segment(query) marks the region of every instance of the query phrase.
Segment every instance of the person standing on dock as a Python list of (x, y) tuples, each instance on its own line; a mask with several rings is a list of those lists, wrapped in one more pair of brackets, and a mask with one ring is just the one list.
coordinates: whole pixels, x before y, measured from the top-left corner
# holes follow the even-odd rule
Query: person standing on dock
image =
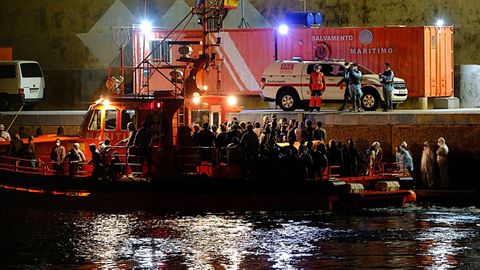
[(0, 142), (9, 141), (11, 141), (11, 137), (9, 133), (6, 130), (5, 132), (5, 128), (3, 124), (0, 124)]
[(315, 110), (319, 111), (320, 109), (321, 101), (321, 97), (324, 91), (326, 86), (324, 74), (321, 71), (321, 65), (317, 63), (314, 67), (314, 69), (310, 74), (310, 83), (309, 85), (311, 93), (310, 105), (309, 105), (311, 113)]
[(337, 84), (337, 86), (342, 87), (340, 88), (344, 87), (344, 98), (342, 106), (337, 110), (339, 111), (343, 111), (345, 108), (349, 100), (350, 99), (351, 99), (349, 87), (349, 78), (348, 80), (349, 75), (346, 73), (350, 72), (350, 64), (349, 62), (345, 62), (345, 68), (343, 71), (343, 78)]
[(422, 186), (431, 188), (432, 186), (433, 188), (433, 174), (434, 158), (434, 154), (430, 147), (429, 143), (426, 140), (423, 145), (423, 150), (421, 160), (421, 168)]
[(358, 65), (357, 63), (353, 63), (351, 69), (351, 71), (347, 73), (347, 76), (349, 80), (349, 85), (350, 95), (352, 99), (353, 106), (351, 110), (349, 111), (354, 112), (352, 111), (360, 112), (362, 111), (361, 104), (361, 98), (363, 94), (361, 88), (362, 73), (359, 69), (358, 71)]
[(449, 186), (448, 173), (448, 162), (447, 158), (449, 150), (448, 146), (447, 146), (444, 138), (440, 137), (437, 141), (439, 147), (436, 152), (437, 158), (437, 163), (439, 168), (440, 176), (440, 187), (447, 187)]
[(394, 75), (393, 71), (392, 71), (389, 63), (385, 63), (384, 68), (385, 66), (385, 69), (383, 73), (379, 74), (379, 77), (381, 82), (383, 86), (383, 93), (385, 101), (385, 108), (382, 110), (385, 112), (389, 110), (393, 110), (392, 94), (394, 89), (393, 85), (394, 79)]

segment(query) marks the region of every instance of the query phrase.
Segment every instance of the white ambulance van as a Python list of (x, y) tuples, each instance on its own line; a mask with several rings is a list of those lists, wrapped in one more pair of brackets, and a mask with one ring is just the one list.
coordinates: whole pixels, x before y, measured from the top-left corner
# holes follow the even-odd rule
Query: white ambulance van
[(43, 72), (38, 62), (22, 60), (17, 60), (15, 61), (0, 61), (0, 108), (4, 109), (9, 107), (13, 103), (32, 103), (41, 101), (44, 95), (45, 83)]
[[(310, 98), (309, 82), (310, 78), (310, 74), (313, 70), (316, 63), (322, 66), (321, 72), (325, 74), (326, 88), (321, 101), (343, 101), (344, 90), (337, 86), (338, 82), (343, 78), (343, 72), (345, 68), (345, 60), (321, 61), (285, 60), (274, 62), (266, 68), (261, 79), (261, 83), (262, 89), (261, 94), (264, 99), (268, 101), (274, 101), (283, 111), (290, 111), (305, 108)], [(383, 91), (381, 83), (378, 75), (359, 64), (359, 70), (363, 73), (362, 86), (363, 95), (361, 101), (363, 109), (369, 111), (374, 111), (384, 102)], [(395, 106), (405, 101), (408, 95), (408, 90), (403, 79), (395, 77), (394, 80), (393, 102)]]

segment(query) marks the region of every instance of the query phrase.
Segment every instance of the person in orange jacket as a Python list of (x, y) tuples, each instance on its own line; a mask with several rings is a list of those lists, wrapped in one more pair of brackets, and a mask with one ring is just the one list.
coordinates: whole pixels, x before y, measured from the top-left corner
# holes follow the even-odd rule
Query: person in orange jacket
[(310, 77), (310, 83), (309, 87), (311, 92), (311, 97), (309, 106), (310, 110), (310, 111), (319, 110), (320, 110), (321, 101), (321, 97), (326, 87), (324, 74), (321, 71), (321, 66), (320, 64), (316, 64), (313, 71), (311, 72)]

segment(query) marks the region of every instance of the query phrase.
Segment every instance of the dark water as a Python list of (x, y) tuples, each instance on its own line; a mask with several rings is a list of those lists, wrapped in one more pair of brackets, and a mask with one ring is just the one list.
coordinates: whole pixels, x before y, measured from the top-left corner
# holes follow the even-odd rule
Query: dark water
[(317, 269), (321, 268), (360, 269), (384, 268), (421, 269), (480, 268), (480, 208), (450, 208), (410, 206), (402, 209), (383, 209), (365, 210), (347, 213), (299, 212), (291, 213), (273, 212), (231, 213), (218, 213), (194, 215), (169, 215), (144, 212), (106, 213), (72, 210), (37, 209), (33, 210), (6, 208), (0, 209), (0, 269), (159, 269)]

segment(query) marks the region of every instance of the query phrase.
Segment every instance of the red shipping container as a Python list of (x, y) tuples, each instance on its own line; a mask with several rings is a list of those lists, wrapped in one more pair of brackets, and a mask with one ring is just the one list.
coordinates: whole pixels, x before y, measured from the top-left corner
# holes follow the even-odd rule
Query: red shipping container
[[(300, 57), (305, 60), (322, 59), (343, 59), (347, 61), (359, 63), (377, 73), (382, 72), (385, 61), (391, 64), (396, 76), (405, 79), (411, 97), (428, 97), (453, 96), (453, 27), (374, 27), (368, 28), (357, 27), (353, 28), (292, 28), (287, 35), (277, 35), (277, 44), (275, 44), (275, 29), (249, 29), (227, 30), (221, 33), (221, 46), (211, 47), (209, 53), (216, 53), (217, 58), (222, 60), (221, 73), (211, 70), (203, 76), (203, 81), (212, 94), (221, 93), (260, 91), (260, 80), (264, 69), (275, 60), (275, 47), (278, 51), (278, 59), (290, 59), (294, 57)], [(140, 31), (134, 31), (134, 63), (141, 66), (143, 47), (147, 56), (152, 48), (152, 40), (162, 40), (169, 31), (157, 31), (147, 38), (144, 48), (143, 37)], [(159, 73), (153, 72), (149, 82), (149, 90), (174, 89)], [(170, 36), (170, 40), (188, 40), (199, 41), (203, 38), (200, 30), (177, 32)], [(175, 61), (179, 56), (174, 45), (170, 53), (171, 64), (181, 64)], [(192, 57), (199, 56), (201, 45), (194, 45)], [(137, 82), (145, 81), (141, 72), (137, 72)], [(209, 35), (210, 42), (215, 43), (217, 37), (213, 34)], [(221, 81), (221, 89), (217, 89), (217, 81)], [(137, 83), (137, 90), (145, 83)]]
[(4, 60), (8, 61), (13, 60), (12, 55), (12, 48), (10, 47), (3, 47), (5, 48), (0, 48), (0, 60)]
[(291, 29), (287, 36), (278, 35), (278, 45), (279, 59), (289, 59), (296, 56), (302, 57), (302, 59), (344, 59), (351, 62), (356, 62), (368, 68), (377, 73), (383, 71), (384, 62), (390, 63), (397, 77), (402, 77), (406, 81), (410, 97), (428, 97), (453, 96), (453, 27), (378, 27), (366, 28), (356, 27), (354, 28), (303, 28)]

